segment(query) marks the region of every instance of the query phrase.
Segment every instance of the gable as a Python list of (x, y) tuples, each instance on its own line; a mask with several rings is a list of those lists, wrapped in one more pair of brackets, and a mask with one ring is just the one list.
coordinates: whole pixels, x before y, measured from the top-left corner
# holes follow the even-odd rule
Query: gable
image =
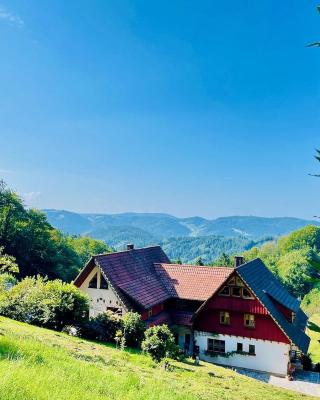
[[(259, 258), (246, 263), (235, 269), (239, 275), (250, 288), (268, 311), (269, 314), (282, 331), (283, 331), (293, 344), (300, 349), (302, 353), (307, 354), (310, 341), (310, 338), (306, 335), (304, 331), (307, 321), (307, 317), (300, 308), (299, 301), (290, 295), (286, 289), (281, 283), (263, 263)], [(278, 302), (283, 306), (295, 312), (297, 317), (294, 323), (289, 322), (285, 315), (280, 311), (274, 302), (275, 299)]]
[[(283, 331), (277, 325), (273, 320), (265, 306), (260, 301), (235, 271), (221, 286), (200, 308), (195, 316), (193, 325), (196, 330), (208, 332), (216, 332), (224, 334), (281, 342), (289, 344), (290, 341)], [(244, 319), (246, 314), (254, 315), (255, 323), (254, 329), (245, 326)], [(230, 317), (230, 324), (224, 326), (220, 322), (220, 312), (227, 312)]]

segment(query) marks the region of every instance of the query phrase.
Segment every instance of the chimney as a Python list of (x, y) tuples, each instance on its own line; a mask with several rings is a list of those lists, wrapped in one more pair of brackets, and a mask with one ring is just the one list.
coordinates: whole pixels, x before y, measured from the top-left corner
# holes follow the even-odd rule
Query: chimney
[(134, 248), (134, 244), (127, 244), (127, 250), (133, 250)]
[(235, 256), (234, 259), (234, 268), (236, 268), (243, 264), (244, 264), (245, 260), (244, 262), (244, 257), (242, 256)]

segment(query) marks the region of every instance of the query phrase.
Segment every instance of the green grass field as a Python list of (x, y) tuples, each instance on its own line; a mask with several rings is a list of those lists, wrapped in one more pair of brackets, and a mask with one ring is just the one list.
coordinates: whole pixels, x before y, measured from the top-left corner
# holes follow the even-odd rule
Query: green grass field
[(137, 400), (142, 399), (185, 400), (198, 399), (241, 400), (309, 399), (301, 394), (279, 389), (238, 375), (230, 370), (203, 363), (198, 368), (189, 363), (173, 362), (173, 370), (168, 372), (149, 358), (134, 351), (120, 351), (109, 345), (104, 345), (67, 336), (67, 335), (16, 322), (5, 318), (0, 318), (0, 400), (61, 400), (132, 399)]
[(311, 339), (309, 350), (311, 354), (312, 361), (316, 363), (320, 361), (320, 314), (315, 314), (310, 318), (309, 322), (307, 332)]

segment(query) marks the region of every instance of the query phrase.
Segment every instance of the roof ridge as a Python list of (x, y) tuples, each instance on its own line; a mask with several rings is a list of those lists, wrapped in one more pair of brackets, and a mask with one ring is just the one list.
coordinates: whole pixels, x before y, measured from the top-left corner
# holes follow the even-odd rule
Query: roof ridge
[(233, 267), (223, 266), (215, 266), (205, 265), (201, 266), (192, 264), (185, 264), (167, 263), (153, 263), (156, 265), (161, 265), (177, 267), (193, 267), (199, 269), (203, 268), (212, 269), (226, 269), (230, 270), (234, 269)]
[(119, 251), (114, 251), (106, 253), (101, 253), (93, 255), (92, 257), (105, 256), (117, 254), (120, 254), (129, 252), (142, 250), (154, 248), (161, 248), (161, 246), (159, 245), (151, 245), (153, 246), (148, 246), (136, 248), (123, 250)]

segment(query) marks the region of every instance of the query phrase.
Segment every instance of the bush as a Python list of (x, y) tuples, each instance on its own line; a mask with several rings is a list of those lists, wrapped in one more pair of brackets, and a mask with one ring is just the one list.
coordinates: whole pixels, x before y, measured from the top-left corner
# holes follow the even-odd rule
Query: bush
[(89, 320), (84, 322), (80, 327), (79, 332), (80, 336), (87, 339), (109, 342), (114, 342), (117, 331), (122, 330), (122, 321), (121, 317), (109, 311), (99, 314), (99, 315)]
[(10, 290), (17, 282), (17, 280), (12, 274), (8, 273), (3, 273), (1, 274), (0, 275), (0, 293), (3, 292)]
[(306, 355), (303, 355), (302, 357), (302, 361), (303, 369), (307, 371), (313, 370), (312, 369), (312, 361), (310, 355), (310, 354)]
[(144, 333), (146, 329), (144, 322), (142, 321), (139, 313), (131, 312), (127, 312), (122, 319), (122, 334), (125, 340), (126, 345), (130, 347), (140, 347), (142, 341), (144, 337)]
[(303, 298), (301, 305), (302, 308), (305, 313), (309, 316), (313, 314), (318, 313), (320, 312), (320, 288), (318, 287), (317, 287), (313, 289)]
[(172, 333), (169, 329), (167, 325), (160, 325), (149, 328), (145, 331), (145, 337), (142, 343), (142, 350), (150, 355), (154, 361), (159, 362), (166, 357), (177, 359), (179, 355), (179, 347), (175, 343), (174, 337)]
[(59, 280), (48, 281), (39, 276), (35, 278), (26, 278), (21, 281), (10, 289), (1, 293), (0, 302), (0, 314), (10, 318), (36, 325), (53, 329), (60, 330), (66, 325), (72, 325), (80, 323), (87, 316), (89, 305), (87, 296), (73, 285), (64, 283)]

